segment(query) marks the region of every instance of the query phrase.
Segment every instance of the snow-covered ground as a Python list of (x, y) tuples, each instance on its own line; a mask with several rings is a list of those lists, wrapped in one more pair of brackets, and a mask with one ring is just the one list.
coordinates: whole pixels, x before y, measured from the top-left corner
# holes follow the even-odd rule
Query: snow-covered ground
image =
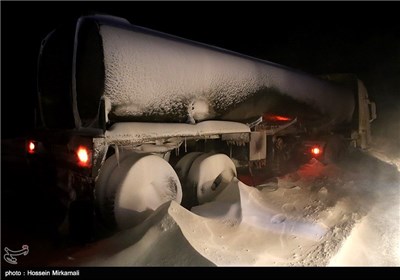
[[(371, 171), (372, 180), (368, 182), (368, 177), (364, 178), (361, 189), (365, 191), (367, 195), (362, 194), (355, 198), (362, 201), (368, 196), (371, 200), (364, 217), (353, 228), (351, 234), (340, 249), (337, 255), (331, 260), (330, 265), (335, 266), (400, 266), (400, 200), (399, 159), (395, 159), (391, 156), (387, 156), (379, 149), (373, 148), (369, 153), (378, 159), (388, 163), (393, 168), (384, 170), (380, 169)], [(389, 174), (388, 170), (392, 170)]]
[(277, 184), (272, 184), (260, 189), (250, 187), (235, 179), (230, 184), (214, 201), (193, 208), (189, 211), (175, 202), (169, 202), (161, 206), (142, 224), (134, 228), (120, 232), (109, 238), (90, 245), (76, 253), (71, 254), (58, 264), (72, 266), (188, 266), (343, 266), (348, 265), (375, 266), (379, 265), (390, 266), (400, 266), (400, 212), (399, 173), (396, 167), (373, 157), (366, 153), (356, 153), (339, 165), (325, 165), (314, 159), (302, 166), (298, 170), (279, 179)]

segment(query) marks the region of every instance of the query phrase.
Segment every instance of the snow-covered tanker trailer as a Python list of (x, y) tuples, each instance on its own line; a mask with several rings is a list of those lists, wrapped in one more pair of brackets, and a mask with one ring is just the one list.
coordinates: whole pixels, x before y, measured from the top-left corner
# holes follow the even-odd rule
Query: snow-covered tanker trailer
[(349, 75), (336, 75), (320, 78), (270, 62), (132, 25), (126, 20), (109, 16), (85, 16), (50, 33), (42, 42), (38, 66), (38, 99), (40, 123), (27, 144), (29, 158), (37, 173), (61, 199), (68, 212), (70, 230), (74, 233), (88, 230), (98, 219), (111, 228), (123, 229), (139, 224), (163, 203), (173, 199), (187, 208), (212, 201), (235, 176), (250, 185), (265, 184), (265, 180), (284, 172), (295, 162), (303, 157), (313, 156), (325, 160), (335, 159), (348, 143), (366, 149), (371, 138), (370, 123), (375, 117), (375, 105), (368, 100), (367, 92), (361, 81)]

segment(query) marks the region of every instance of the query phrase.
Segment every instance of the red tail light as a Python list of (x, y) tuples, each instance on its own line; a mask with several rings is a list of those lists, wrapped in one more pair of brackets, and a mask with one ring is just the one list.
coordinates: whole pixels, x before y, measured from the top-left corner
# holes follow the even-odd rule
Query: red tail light
[(280, 122), (291, 121), (292, 119), (292, 118), (285, 116), (279, 115), (275, 115), (267, 113), (263, 115), (263, 120), (266, 121), (273, 121), (277, 122), (276, 121)]
[(37, 146), (36, 148), (36, 143), (33, 141), (29, 141), (27, 145), (27, 150), (29, 154), (34, 154), (36, 150)]
[(311, 149), (311, 153), (316, 156), (320, 155), (322, 151), (321, 150), (319, 147), (314, 147)]
[(88, 166), (90, 162), (89, 159), (89, 153), (87, 148), (83, 147), (79, 147), (77, 151), (78, 161), (79, 159), (79, 165), (84, 166)]
[(291, 119), (287, 117), (281, 116), (275, 116), (275, 119), (279, 121), (290, 121)]

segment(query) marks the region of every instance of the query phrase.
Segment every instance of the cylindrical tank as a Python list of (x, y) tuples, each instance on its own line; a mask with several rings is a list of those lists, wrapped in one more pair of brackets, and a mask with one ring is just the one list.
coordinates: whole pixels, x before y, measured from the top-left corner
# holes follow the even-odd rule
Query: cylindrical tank
[(72, 82), (71, 91), (73, 99), (72, 105), (78, 125), (90, 126), (99, 115), (101, 97), (105, 100), (111, 121), (139, 121), (172, 122), (200, 121), (206, 119), (220, 119), (240, 121), (267, 112), (287, 113), (292, 115), (301, 112), (323, 116), (329, 123), (334, 124), (350, 121), (354, 112), (355, 100), (352, 92), (329, 82), (283, 66), (236, 53), (132, 25), (125, 20), (107, 16), (90, 16), (80, 18), (76, 26), (72, 67)]

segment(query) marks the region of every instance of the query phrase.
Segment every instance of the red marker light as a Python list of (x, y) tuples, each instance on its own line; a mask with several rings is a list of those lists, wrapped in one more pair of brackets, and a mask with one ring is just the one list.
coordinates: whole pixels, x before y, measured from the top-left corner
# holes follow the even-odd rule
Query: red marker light
[(86, 148), (84, 147), (79, 147), (77, 152), (78, 160), (79, 158), (79, 163), (82, 165), (86, 165), (88, 163), (89, 159), (89, 154)]
[(27, 149), (28, 149), (28, 153), (32, 154), (35, 153), (36, 146), (34, 142), (33, 141), (29, 141)]
[(279, 121), (287, 121), (292, 120), (290, 118), (282, 116), (275, 116), (275, 119)]
[(321, 152), (320, 148), (316, 147), (315, 147), (311, 149), (311, 153), (315, 155), (319, 155)]
[(280, 115), (275, 115), (267, 113), (266, 112), (263, 116), (263, 120), (268, 121), (283, 121), (281, 122), (286, 121), (290, 121), (293, 120), (289, 117), (284, 116)]

